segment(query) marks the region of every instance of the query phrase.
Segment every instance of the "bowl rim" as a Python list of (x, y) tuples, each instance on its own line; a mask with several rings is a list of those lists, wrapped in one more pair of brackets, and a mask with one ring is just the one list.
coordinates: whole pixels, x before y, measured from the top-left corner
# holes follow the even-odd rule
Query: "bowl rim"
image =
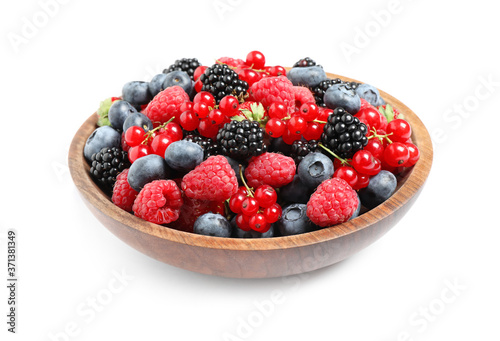
[[(420, 153), (420, 159), (409, 172), (405, 181), (390, 198), (380, 205), (347, 222), (337, 225), (302, 234), (269, 238), (246, 239), (205, 236), (178, 230), (146, 221), (131, 214), (114, 205), (110, 199), (93, 181), (88, 171), (89, 166), (83, 155), (83, 148), (88, 137), (97, 126), (97, 112), (90, 116), (80, 127), (72, 140), (68, 155), (68, 165), (73, 180), (81, 195), (91, 204), (104, 214), (124, 225), (143, 233), (162, 239), (181, 244), (204, 248), (246, 251), (258, 251), (297, 248), (324, 242), (343, 237), (364, 229), (378, 221), (383, 220), (402, 207), (423, 187), (431, 168), (433, 156), (432, 142), (429, 134), (423, 123), (415, 113), (400, 101), (380, 89), (379, 91), (384, 100), (400, 111), (410, 123), (412, 130), (412, 139), (414, 144), (418, 146)], [(353, 79), (331, 73), (327, 73), (328, 78), (339, 78), (345, 81), (363, 83)]]

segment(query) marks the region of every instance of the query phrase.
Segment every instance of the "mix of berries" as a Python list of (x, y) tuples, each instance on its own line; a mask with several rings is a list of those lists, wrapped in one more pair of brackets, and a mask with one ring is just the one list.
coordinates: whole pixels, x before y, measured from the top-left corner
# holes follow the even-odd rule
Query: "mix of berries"
[(398, 111), (384, 100), (374, 86), (328, 78), (322, 67), (309, 57), (300, 58), (289, 71), (281, 66), (268, 66), (262, 52), (252, 51), (243, 59), (224, 57), (216, 59), (213, 64), (203, 65), (195, 58), (184, 58), (177, 60), (149, 82), (132, 81), (124, 85), (121, 97), (112, 97), (102, 102), (98, 112), (98, 127), (87, 140), (83, 153), (90, 167), (90, 173), (102, 190), (108, 193), (115, 205), (147, 221), (176, 229), (210, 236), (244, 238), (263, 238), (304, 233), (345, 222), (381, 204), (393, 194), (397, 187), (398, 176), (417, 163), (420, 156), (418, 148), (412, 141), (411, 125)]

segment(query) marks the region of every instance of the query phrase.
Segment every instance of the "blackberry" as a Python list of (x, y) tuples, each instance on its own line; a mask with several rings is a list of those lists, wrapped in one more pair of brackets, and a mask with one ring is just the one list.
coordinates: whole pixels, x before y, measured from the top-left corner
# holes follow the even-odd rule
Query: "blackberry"
[(212, 140), (212, 139), (193, 134), (188, 134), (182, 139), (193, 142), (199, 145), (203, 148), (204, 152), (204, 159), (206, 159), (210, 156), (219, 154), (219, 147), (217, 143)]
[(351, 158), (354, 154), (356, 152), (366, 146), (368, 142), (366, 135), (367, 129), (366, 125), (357, 118), (350, 114), (343, 107), (337, 107), (334, 111), (328, 118), (328, 122), (324, 127), (324, 131), (321, 137), (322, 144), (331, 150), (341, 158)]
[(352, 90), (356, 90), (356, 89), (360, 84), (361, 83), (353, 82), (344, 82), (347, 84), (351, 87)]
[(308, 57), (304, 57), (306, 58), (301, 59), (294, 64), (293, 67), (304, 67), (315, 66), (317, 65), (315, 61)]
[(289, 156), (292, 157), (296, 164), (297, 165), (301, 162), (304, 157), (310, 153), (318, 151), (319, 147), (318, 146), (318, 141), (314, 140), (306, 141), (297, 140), (299, 141), (294, 141), (291, 147), (291, 152)]
[(222, 98), (228, 95), (233, 95), (240, 99), (245, 96), (248, 89), (248, 83), (240, 79), (237, 73), (230, 69), (228, 65), (224, 64), (214, 64), (214, 65), (206, 69), (205, 73), (200, 76), (200, 79), (203, 84), (202, 91), (208, 91), (213, 95), (218, 104)]
[(343, 82), (338, 78), (334, 79), (328, 79), (323, 81), (316, 87), (312, 90), (315, 100), (317, 105), (324, 107), (326, 107), (323, 100), (324, 95), (327, 89), (331, 86), (335, 84), (339, 84)]
[(236, 160), (243, 160), (253, 156), (259, 155), (267, 151), (267, 147), (264, 143), (264, 131), (256, 121), (243, 120), (241, 121), (234, 121), (225, 124), (223, 128), (218, 131), (217, 140), (219, 144), (221, 153)]
[(195, 58), (183, 58), (179, 60), (176, 60), (174, 64), (171, 65), (166, 69), (162, 72), (165, 74), (172, 72), (177, 70), (186, 72), (194, 81), (194, 71), (195, 71), (197, 67), (201, 66), (200, 62)]
[(130, 166), (127, 153), (120, 148), (114, 147), (111, 148), (105, 147), (98, 152), (92, 155), (91, 162), (90, 174), (95, 178), (98, 183), (103, 185), (108, 188), (112, 188), (116, 180), (116, 178), (122, 171)]

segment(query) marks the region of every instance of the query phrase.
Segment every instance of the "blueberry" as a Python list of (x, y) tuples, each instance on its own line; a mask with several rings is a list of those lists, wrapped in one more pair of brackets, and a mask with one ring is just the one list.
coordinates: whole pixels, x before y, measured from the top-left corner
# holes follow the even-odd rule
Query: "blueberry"
[(84, 147), (84, 156), (87, 161), (90, 162), (93, 154), (99, 152), (102, 148), (107, 147), (111, 148), (116, 147), (121, 149), (121, 134), (110, 126), (103, 126), (94, 130), (87, 140)]
[(149, 82), (148, 86), (150, 94), (154, 97), (155, 96), (164, 89), (163, 84), (167, 75), (163, 73), (154, 76), (150, 82)]
[(314, 229), (314, 225), (309, 219), (306, 214), (307, 206), (304, 204), (291, 204), (283, 209), (282, 213), (282, 217), (277, 221), (278, 228), (282, 236), (286, 236), (299, 234), (309, 232)]
[(310, 66), (308, 67), (295, 67), (291, 69), (287, 74), (288, 79), (292, 82), (294, 86), (305, 86), (311, 88), (313, 88), (319, 85), (319, 83), (327, 79), (327, 76), (325, 72), (322, 67), (318, 66)]
[(313, 191), (302, 183), (300, 177), (296, 174), (293, 179), (292, 182), (280, 188), (280, 197), (284, 199), (286, 202), (293, 203), (299, 203), (306, 204), (308, 201)]
[(146, 131), (152, 130), (153, 129), (153, 125), (151, 121), (148, 117), (143, 114), (139, 112), (134, 112), (136, 113), (131, 113), (125, 120), (123, 124), (123, 131), (126, 131), (129, 127), (134, 126), (138, 126), (142, 128)]
[(225, 237), (231, 237), (232, 232), (232, 228), (229, 222), (226, 218), (219, 214), (210, 213), (206, 213), (198, 217), (194, 224), (193, 229), (194, 233), (208, 236)]
[(154, 154), (150, 154), (142, 157), (136, 160), (130, 167), (127, 179), (130, 186), (138, 192), (148, 183), (155, 180), (166, 179), (170, 176), (170, 171), (166, 162), (165, 159), (158, 155)]
[(133, 81), (125, 84), (122, 89), (122, 99), (128, 102), (133, 105), (136, 109), (142, 105), (148, 104), (151, 100), (153, 98), (149, 90), (149, 82), (137, 81)]
[(374, 106), (377, 107), (385, 104), (385, 103), (384, 99), (380, 96), (378, 89), (368, 84), (359, 84), (355, 91), (359, 96), (359, 97), (364, 99)]
[(123, 129), (124, 122), (129, 115), (138, 111), (129, 103), (122, 100), (118, 100), (113, 102), (109, 109), (108, 116), (112, 127), (119, 131)]
[(361, 208), (362, 204), (361, 206), (361, 201), (359, 196), (357, 193), (358, 200), (358, 204), (356, 209), (352, 216), (348, 219), (351, 220), (359, 216), (359, 215)]
[(179, 86), (184, 89), (184, 90), (187, 94), (191, 94), (193, 90), (193, 83), (190, 77), (186, 72), (182, 71), (172, 71), (167, 74), (163, 84), (163, 89), (165, 89), (172, 86)]
[(307, 155), (301, 161), (298, 166), (297, 172), (302, 182), (307, 188), (312, 189), (316, 188), (319, 184), (325, 180), (329, 179), (333, 176), (334, 170), (333, 163), (330, 158), (319, 152), (315, 152)]
[(347, 84), (334, 84), (327, 89), (324, 95), (324, 102), (327, 107), (334, 110), (339, 107), (341, 107), (354, 116), (358, 112), (361, 106), (360, 96)]
[(184, 172), (186, 173), (192, 170), (203, 161), (204, 155), (203, 148), (199, 145), (193, 142), (185, 140), (181, 140), (172, 143), (168, 146), (165, 152), (165, 159), (169, 167), (177, 171)]
[(232, 229), (232, 236), (235, 238), (270, 238), (274, 236), (274, 225), (276, 224), (272, 224), (270, 228), (267, 232), (263, 233), (258, 232), (253, 230), (247, 231), (245, 231), (237, 227), (235, 220), (236, 216), (234, 216), (231, 220), (230, 225), (231, 223)]
[(359, 196), (361, 200), (362, 205), (369, 209), (371, 209), (379, 205), (389, 198), (394, 192), (396, 188), (397, 184), (397, 180), (394, 174), (386, 170), (382, 170), (376, 175), (370, 178), (370, 181), (367, 187), (359, 190)]

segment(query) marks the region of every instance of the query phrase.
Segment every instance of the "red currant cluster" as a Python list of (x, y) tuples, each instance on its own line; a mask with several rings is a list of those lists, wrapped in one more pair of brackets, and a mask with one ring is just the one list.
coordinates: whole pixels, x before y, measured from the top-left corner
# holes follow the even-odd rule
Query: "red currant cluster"
[(335, 156), (334, 166), (336, 170), (333, 176), (341, 178), (348, 182), (354, 190), (360, 189), (366, 187), (369, 183), (370, 177), (376, 175), (382, 170), (386, 170), (396, 174), (400, 172), (401, 167), (411, 167), (418, 161), (420, 154), (418, 149), (411, 141), (411, 128), (409, 123), (403, 119), (397, 118), (388, 123), (386, 118), (375, 108), (369, 107), (361, 110), (355, 115), (370, 128), (367, 134), (369, 141), (363, 150), (357, 151), (350, 160), (341, 159), (330, 151), (327, 151)]
[(183, 137), (183, 133), (181, 128), (177, 123), (172, 122), (173, 118), (170, 121), (150, 131), (146, 132), (142, 127), (136, 126), (129, 127), (123, 134), (122, 143), (122, 148), (126, 151), (128, 151), (128, 158), (131, 163), (135, 162), (138, 158), (151, 154), (155, 154), (164, 157), (167, 147), (173, 142), (181, 140)]
[(282, 211), (281, 206), (276, 203), (277, 199), (277, 194), (273, 187), (266, 185), (260, 185), (255, 191), (245, 186), (240, 187), (236, 193), (232, 195), (229, 201), (229, 207), (231, 211), (237, 214), (236, 218), (236, 223), (239, 228), (245, 231), (254, 230), (263, 233), (267, 232), (270, 228), (271, 224), (275, 222), (280, 218)]
[(295, 141), (300, 140), (302, 137), (307, 140), (316, 140), (320, 139), (326, 121), (333, 110), (320, 107), (313, 103), (303, 103), (298, 110), (291, 114), (287, 113), (287, 109), (283, 104), (277, 103), (273, 103), (269, 108), (269, 120), (266, 125), (266, 131), (271, 137), (275, 138), (282, 137), (285, 143), (291, 144)]
[(216, 105), (215, 99), (211, 93), (204, 91), (200, 92), (194, 97), (193, 102), (187, 102), (182, 105), (181, 108), (182, 113), (179, 118), (180, 124), (185, 130), (189, 131), (198, 130), (201, 136), (210, 138), (214, 138), (221, 127), (226, 123), (230, 122), (232, 116), (236, 115), (238, 108), (239, 100), (235, 97), (230, 95), (226, 96), (220, 101), (219, 105)]

